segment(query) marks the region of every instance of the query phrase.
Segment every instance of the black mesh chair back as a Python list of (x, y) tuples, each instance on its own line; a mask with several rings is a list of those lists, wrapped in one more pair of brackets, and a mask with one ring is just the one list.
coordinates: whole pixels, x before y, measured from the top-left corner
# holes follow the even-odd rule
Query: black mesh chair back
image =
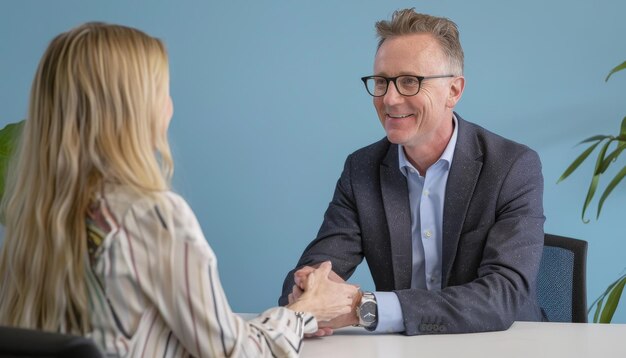
[(550, 322), (587, 322), (586, 283), (586, 265), (587, 245), (586, 241), (549, 234), (545, 234), (543, 253), (537, 280), (537, 298), (539, 305)]
[(101, 358), (103, 356), (92, 340), (84, 337), (67, 335), (33, 330), (9, 327), (0, 327), (0, 358), (17, 357), (32, 357), (61, 358)]

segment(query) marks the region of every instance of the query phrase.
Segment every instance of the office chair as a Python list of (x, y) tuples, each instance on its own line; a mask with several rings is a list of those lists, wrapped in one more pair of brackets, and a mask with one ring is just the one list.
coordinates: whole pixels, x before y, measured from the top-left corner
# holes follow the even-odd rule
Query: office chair
[(10, 327), (0, 327), (0, 358), (17, 357), (78, 358), (101, 358), (103, 356), (92, 340), (84, 337), (60, 334), (34, 330)]
[(587, 245), (586, 241), (555, 235), (545, 234), (544, 248), (537, 279), (537, 301), (549, 321), (556, 322), (576, 322), (587, 323), (586, 282), (586, 263)]

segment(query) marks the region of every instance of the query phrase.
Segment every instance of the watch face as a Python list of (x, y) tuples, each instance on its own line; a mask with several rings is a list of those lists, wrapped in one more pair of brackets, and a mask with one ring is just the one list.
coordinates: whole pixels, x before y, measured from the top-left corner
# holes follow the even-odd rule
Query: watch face
[(376, 321), (376, 303), (372, 302), (364, 302), (360, 307), (360, 316), (361, 320), (365, 323), (372, 323)]

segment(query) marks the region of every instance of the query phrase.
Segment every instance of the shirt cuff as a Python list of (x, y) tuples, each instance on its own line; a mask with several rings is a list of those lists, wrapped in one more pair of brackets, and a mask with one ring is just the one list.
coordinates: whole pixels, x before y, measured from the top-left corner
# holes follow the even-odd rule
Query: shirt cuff
[(402, 312), (398, 297), (394, 292), (373, 292), (377, 302), (377, 325), (374, 332), (381, 333), (393, 333), (405, 331)]

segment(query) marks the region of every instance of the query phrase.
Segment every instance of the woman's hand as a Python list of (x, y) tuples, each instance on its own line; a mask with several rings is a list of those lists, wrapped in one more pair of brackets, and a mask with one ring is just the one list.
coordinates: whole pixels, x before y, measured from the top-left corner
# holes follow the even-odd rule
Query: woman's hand
[(353, 302), (358, 293), (358, 287), (344, 282), (336, 282), (335, 274), (332, 271), (332, 265), (330, 261), (325, 261), (317, 269), (309, 268), (306, 273), (298, 276), (298, 285), (304, 291), (296, 297), (290, 294), (292, 302), (286, 307), (296, 311), (304, 311), (313, 314), (318, 321), (329, 321), (339, 316), (349, 314), (353, 311)]

